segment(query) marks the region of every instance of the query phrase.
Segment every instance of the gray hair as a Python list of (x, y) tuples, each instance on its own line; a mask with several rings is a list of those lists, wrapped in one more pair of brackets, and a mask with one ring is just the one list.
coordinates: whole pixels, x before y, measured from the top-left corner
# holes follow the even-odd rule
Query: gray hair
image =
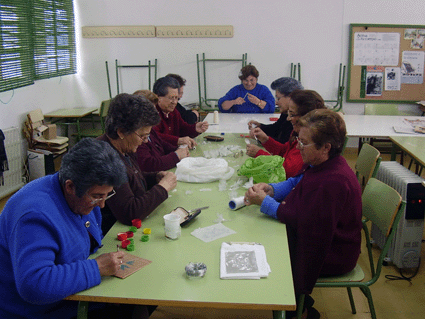
[(175, 89), (179, 89), (180, 87), (179, 81), (173, 77), (169, 76), (164, 77), (160, 78), (154, 83), (153, 89), (153, 92), (159, 97), (167, 96), (169, 88)]
[(107, 135), (112, 139), (118, 139), (117, 129), (121, 129), (124, 134), (130, 134), (143, 127), (158, 125), (161, 119), (159, 114), (154, 105), (146, 97), (138, 95), (132, 95), (125, 93), (123, 93), (116, 96), (111, 102), (105, 124), (105, 130)]
[(299, 89), (299, 90), (303, 90), (304, 88), (300, 82), (293, 78), (289, 77), (282, 77), (277, 79), (271, 83), (271, 88), (276, 91), (277, 91), (281, 94), (286, 97), (287, 96), (293, 91)]
[(70, 180), (74, 183), (76, 191), (76, 195), (81, 198), (91, 187), (106, 185), (114, 187), (118, 187), (127, 182), (126, 168), (118, 153), (106, 142), (89, 138), (84, 138), (71, 148), (68, 153), (64, 155), (59, 172), (59, 181), (63, 187), (66, 181)]

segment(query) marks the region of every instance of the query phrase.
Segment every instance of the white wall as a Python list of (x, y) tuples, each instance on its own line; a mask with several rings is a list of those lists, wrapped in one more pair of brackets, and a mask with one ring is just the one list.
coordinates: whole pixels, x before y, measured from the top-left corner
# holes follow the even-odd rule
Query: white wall
[[(301, 0), (297, 1), (267, 0), (261, 2), (253, 0), (181, 0), (177, 1), (165, 0), (148, 1), (132, 0), (121, 1), (103, 0), (74, 0), (75, 6), (78, 60), (78, 74), (40, 81), (33, 85), (0, 94), (0, 127), (21, 126), (27, 111), (40, 107), (45, 112), (64, 107), (100, 105), (100, 101), (109, 97), (106, 78), (105, 61), (109, 63), (113, 96), (116, 92), (114, 60), (118, 59), (121, 64), (146, 64), (148, 60), (158, 59), (158, 77), (171, 72), (180, 74), (188, 80), (183, 103), (198, 101), (196, 54), (205, 52), (208, 58), (240, 58), (244, 52), (248, 53), (248, 61), (260, 70), (259, 82), (268, 86), (276, 78), (289, 75), (291, 62), (302, 64), (302, 82), (306, 88), (317, 90), (325, 99), (336, 99), (339, 63), (347, 64), (349, 23), (415, 24), (425, 24), (425, 7), (422, 0), (327, 0), (317, 1)], [(234, 25), (234, 38), (203, 39), (127, 38), (91, 39), (81, 38), (81, 26), (104, 26), (107, 25)], [(232, 86), (238, 83), (239, 63), (212, 63), (207, 66), (208, 80), (208, 98), (219, 98)], [(121, 92), (131, 92), (147, 86), (147, 75), (146, 71), (121, 70)], [(344, 111), (349, 114), (362, 114), (363, 104), (344, 103)], [(413, 109), (410, 104), (402, 107)]]

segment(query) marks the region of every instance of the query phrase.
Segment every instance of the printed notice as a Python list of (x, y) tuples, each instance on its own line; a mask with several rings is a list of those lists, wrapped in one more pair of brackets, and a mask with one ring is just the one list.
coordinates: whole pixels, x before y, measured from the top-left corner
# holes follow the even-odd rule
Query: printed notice
[(390, 91), (400, 91), (401, 85), (401, 77), (400, 68), (396, 67), (397, 68), (390, 67), (386, 67), (385, 70), (385, 90)]
[(402, 54), (401, 80), (401, 83), (412, 84), (423, 84), (424, 64), (424, 51), (403, 51)]
[(354, 35), (354, 52), (353, 65), (364, 65), (393, 66), (397, 66), (399, 62), (400, 40), (400, 34), (395, 32), (393, 33), (382, 33), (378, 32), (374, 33), (370, 32), (356, 32)]
[(384, 67), (380, 66), (368, 66), (367, 68), (366, 79), (366, 96), (382, 96), (383, 86), (384, 80), (383, 82), (384, 74)]

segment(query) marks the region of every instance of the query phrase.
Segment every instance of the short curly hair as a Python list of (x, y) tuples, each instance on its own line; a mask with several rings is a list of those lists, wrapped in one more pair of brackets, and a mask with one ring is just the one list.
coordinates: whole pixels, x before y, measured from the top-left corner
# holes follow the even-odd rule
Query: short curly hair
[(343, 150), (346, 138), (346, 126), (342, 116), (333, 110), (325, 109), (317, 109), (311, 111), (301, 118), (298, 123), (302, 127), (309, 128), (312, 133), (312, 139), (318, 149), (327, 143), (331, 143), (331, 149), (329, 152), (329, 158), (335, 157), (341, 154)]
[(260, 77), (259, 76), (259, 72), (254, 65), (245, 65), (240, 71), (239, 75), (239, 79), (242, 81), (252, 75), (253, 76), (256, 78)]
[(133, 93), (135, 95), (143, 96), (145, 97), (154, 104), (157, 104), (159, 98), (158, 97), (156, 94), (149, 90), (138, 90)]
[(134, 95), (123, 93), (112, 99), (105, 122), (106, 134), (112, 139), (118, 139), (119, 137), (117, 131), (119, 128), (126, 134), (130, 134), (143, 127), (150, 126), (154, 126), (160, 123), (160, 116), (154, 105), (145, 96)]

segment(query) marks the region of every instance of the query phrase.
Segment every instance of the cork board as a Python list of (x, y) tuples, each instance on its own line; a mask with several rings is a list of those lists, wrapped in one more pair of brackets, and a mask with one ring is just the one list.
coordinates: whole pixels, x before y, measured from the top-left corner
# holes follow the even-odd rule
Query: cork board
[(350, 30), (347, 97), (347, 102), (412, 103), (425, 99), (425, 83), (424, 79), (425, 49), (425, 25), (387, 25), (365, 24), (350, 24)]

